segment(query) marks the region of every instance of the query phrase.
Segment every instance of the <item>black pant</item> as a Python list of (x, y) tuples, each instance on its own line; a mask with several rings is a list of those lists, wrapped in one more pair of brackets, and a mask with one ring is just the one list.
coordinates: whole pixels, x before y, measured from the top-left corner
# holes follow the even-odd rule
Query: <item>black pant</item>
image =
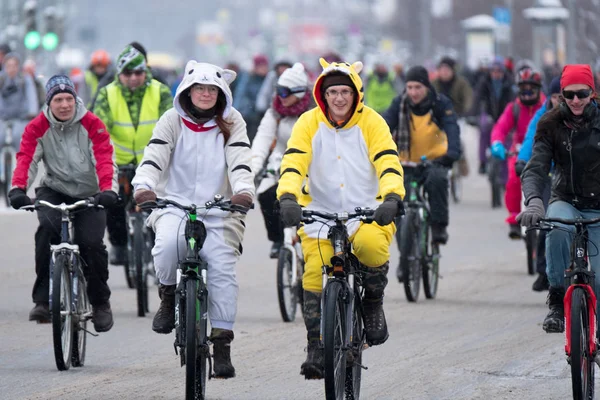
[[(78, 211), (73, 221), (74, 231), (74, 242), (79, 245), (80, 252), (84, 262), (82, 268), (87, 281), (87, 291), (90, 301), (93, 306), (101, 305), (109, 300), (111, 292), (107, 284), (108, 276), (108, 256), (103, 241), (106, 222), (106, 215), (103, 210), (93, 209)], [(35, 257), (37, 277), (32, 292), (32, 298), (35, 303), (49, 301), (49, 265), (51, 257), (50, 244), (60, 244), (61, 212), (43, 206), (38, 212), (39, 225), (35, 235)], [(54, 204), (66, 203), (71, 204), (79, 200), (55, 191), (46, 187), (38, 187), (36, 191), (36, 199), (45, 200)]]
[(109, 240), (112, 246), (126, 246), (128, 237), (126, 214), (125, 205), (121, 200), (117, 205), (106, 210), (106, 224)]
[(273, 242), (283, 242), (283, 231), (279, 213), (275, 208), (277, 198), (276, 197), (277, 185), (276, 184), (258, 196), (258, 198), (265, 223), (269, 240)]

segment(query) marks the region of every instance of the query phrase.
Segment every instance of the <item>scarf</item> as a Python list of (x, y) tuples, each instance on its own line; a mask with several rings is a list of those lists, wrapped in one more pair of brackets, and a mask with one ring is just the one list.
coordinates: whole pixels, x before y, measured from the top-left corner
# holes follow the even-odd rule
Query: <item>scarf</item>
[(434, 95), (431, 89), (430, 89), (427, 96), (420, 103), (415, 105), (413, 105), (405, 90), (401, 100), (399, 114), (399, 121), (397, 143), (398, 151), (401, 155), (405, 154), (410, 159), (410, 146), (411, 138), (410, 129), (411, 112), (418, 116), (424, 115), (427, 113), (432, 113)]
[(297, 102), (291, 106), (287, 107), (283, 105), (279, 96), (275, 96), (272, 104), (273, 108), (277, 113), (283, 117), (290, 116), (298, 116), (308, 110), (310, 101), (310, 95), (306, 94)]

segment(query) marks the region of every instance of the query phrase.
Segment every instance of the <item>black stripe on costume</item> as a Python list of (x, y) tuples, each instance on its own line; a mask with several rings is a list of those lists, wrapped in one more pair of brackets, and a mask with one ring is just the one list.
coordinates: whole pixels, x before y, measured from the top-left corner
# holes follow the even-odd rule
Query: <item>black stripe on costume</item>
[(232, 172), (243, 169), (243, 170), (247, 170), (248, 172), (252, 172), (251, 168), (249, 166), (242, 164), (241, 164), (232, 169)]
[(299, 171), (297, 169), (293, 168), (287, 168), (283, 171), (282, 171), (280, 176), (283, 176), (285, 173), (289, 172), (293, 172), (299, 174), (297, 175), (301, 175)]
[(251, 148), (251, 145), (249, 143), (243, 142), (235, 142), (228, 145), (231, 147), (244, 147)]
[(140, 167), (147, 164), (148, 165), (150, 165), (154, 167), (160, 171), (162, 171), (162, 170), (158, 165), (158, 164), (153, 161), (149, 160), (145, 160), (140, 166)]
[(376, 200), (381, 200), (382, 198), (381, 194), (380, 196), (378, 196), (377, 195)]
[(398, 152), (394, 150), (390, 149), (379, 152), (376, 156), (375, 155), (373, 162), (377, 161), (379, 158), (385, 155), (393, 155), (398, 156)]
[(306, 190), (306, 186), (304, 186), (306, 185), (302, 186), (301, 192), (305, 195), (309, 195), (308, 191)]
[(389, 173), (393, 173), (398, 175), (401, 176), (403, 175), (397, 170), (393, 168), (387, 168), (389, 169), (384, 170), (380, 176), (381, 179), (384, 175), (385, 175)]
[(284, 155), (297, 153), (298, 154), (306, 154), (306, 152), (299, 149), (294, 148), (290, 148), (285, 151)]
[(162, 144), (160, 145), (168, 144), (168, 142), (160, 139), (153, 139), (148, 142), (148, 147), (151, 144)]

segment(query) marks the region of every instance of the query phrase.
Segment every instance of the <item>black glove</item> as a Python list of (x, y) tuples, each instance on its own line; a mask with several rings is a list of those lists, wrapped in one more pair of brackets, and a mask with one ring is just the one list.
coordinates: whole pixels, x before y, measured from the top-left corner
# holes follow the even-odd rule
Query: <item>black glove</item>
[(456, 160), (452, 157), (447, 155), (443, 155), (443, 156), (436, 158), (432, 161), (435, 164), (437, 164), (447, 168), (452, 168), (453, 164)]
[(10, 204), (14, 209), (18, 209), (24, 206), (29, 205), (33, 203), (30, 197), (28, 197), (23, 189), (19, 188), (13, 188), (8, 194)]
[(286, 193), (280, 197), (279, 205), (280, 211), (281, 221), (285, 227), (290, 227), (299, 225), (301, 221), (302, 215), (302, 208), (298, 203), (295, 196), (292, 194)]
[(404, 214), (404, 208), (401, 197), (395, 193), (391, 193), (386, 196), (384, 202), (380, 205), (378, 207), (375, 211), (373, 218), (376, 223), (381, 226), (388, 225), (394, 221), (395, 217)]
[(99, 204), (105, 208), (109, 208), (115, 205), (119, 199), (117, 193), (111, 190), (108, 190), (97, 193), (94, 197), (94, 205), (98, 206)]
[(521, 175), (527, 163), (526, 161), (520, 159), (516, 161), (515, 166), (515, 172), (517, 176), (517, 177), (521, 177)]
[(529, 200), (524, 211), (521, 212), (517, 217), (517, 222), (526, 227), (531, 227), (537, 225), (541, 219), (545, 218), (545, 211), (544, 207), (543, 202), (540, 198), (534, 197)]

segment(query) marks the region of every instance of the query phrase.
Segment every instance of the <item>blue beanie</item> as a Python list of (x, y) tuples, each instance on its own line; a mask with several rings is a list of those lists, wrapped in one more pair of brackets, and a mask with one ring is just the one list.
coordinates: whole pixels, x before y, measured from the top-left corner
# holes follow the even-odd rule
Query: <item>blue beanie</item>
[(559, 76), (558, 76), (554, 78), (553, 79), (550, 84), (549, 89), (549, 93), (550, 95), (559, 93), (561, 92), (560, 85), (560, 81), (561, 77)]
[(77, 99), (77, 94), (73, 83), (69, 77), (65, 75), (53, 75), (48, 81), (45, 86), (47, 94), (46, 95), (46, 103), (49, 104), (55, 95), (61, 93), (68, 93), (72, 94)]

